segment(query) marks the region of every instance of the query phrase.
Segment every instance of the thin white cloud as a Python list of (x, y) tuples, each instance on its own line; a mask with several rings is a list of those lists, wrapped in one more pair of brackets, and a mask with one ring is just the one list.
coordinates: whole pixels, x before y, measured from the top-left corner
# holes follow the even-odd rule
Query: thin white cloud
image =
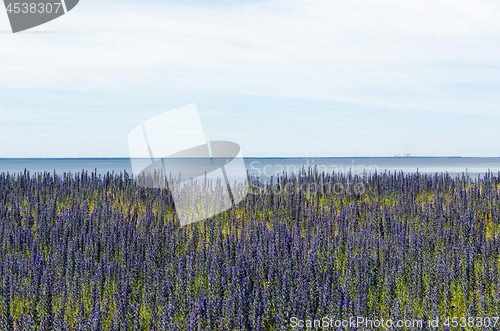
[[(107, 1), (84, 1), (68, 15), (37, 29), (58, 31), (54, 34), (0, 35), (0, 86), (109, 90), (130, 89), (148, 85), (278, 96), (362, 102), (400, 109), (499, 114), (497, 105), (500, 99), (488, 90), (471, 93), (456, 88), (456, 84), (499, 84), (498, 71), (500, 64), (500, 3), (486, 0), (473, 1), (427, 0), (415, 2), (390, 0), (326, 1), (272, 1), (230, 6), (203, 6), (150, 2), (132, 3)], [(9, 27), (5, 18), (0, 22), (5, 30)], [(486, 69), (477, 70), (478, 64)]]

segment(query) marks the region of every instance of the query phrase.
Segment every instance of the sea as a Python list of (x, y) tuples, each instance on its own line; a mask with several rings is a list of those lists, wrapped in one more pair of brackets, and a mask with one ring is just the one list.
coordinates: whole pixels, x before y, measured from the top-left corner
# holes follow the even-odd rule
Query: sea
[[(386, 171), (393, 172), (413, 173), (417, 172), (430, 174), (441, 173), (447, 173), (454, 177), (462, 174), (477, 178), (490, 172), (500, 176), (500, 157), (327, 157), (315, 158), (309, 157), (275, 158), (265, 157), (267, 158), (245, 158), (244, 162), (247, 172), (257, 176), (262, 180), (266, 181), (284, 172), (288, 174), (299, 172), (302, 168), (306, 169), (310, 167), (315, 168), (319, 171), (340, 173), (369, 174), (376, 172), (381, 173)], [(126, 172), (133, 176), (131, 160), (127, 158), (1, 158), (0, 163), (0, 173), (18, 174), (28, 170), (31, 174), (47, 172), (59, 174), (70, 173), (76, 174), (85, 171), (100, 174)]]

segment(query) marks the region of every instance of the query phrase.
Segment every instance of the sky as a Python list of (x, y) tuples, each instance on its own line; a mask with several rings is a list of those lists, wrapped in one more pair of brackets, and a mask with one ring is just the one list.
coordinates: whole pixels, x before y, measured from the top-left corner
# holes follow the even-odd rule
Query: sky
[(373, 0), (335, 1), (302, 0), (238, 1), (82, 0), (71, 12), (53, 21), (22, 33), (12, 34), (6, 12), (0, 10), (0, 141), (0, 158), (23, 157), (128, 157), (128, 134), (140, 123), (163, 112), (192, 103), (196, 104), (207, 139), (237, 141), (245, 156), (392, 156), (405, 153), (421, 156), (499, 156), (500, 96), (500, 1), (426, 0), (417, 1)]

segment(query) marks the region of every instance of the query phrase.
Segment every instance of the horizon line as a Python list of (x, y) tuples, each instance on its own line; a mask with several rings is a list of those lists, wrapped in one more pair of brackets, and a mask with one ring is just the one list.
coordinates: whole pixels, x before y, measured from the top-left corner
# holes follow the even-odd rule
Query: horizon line
[[(321, 159), (344, 158), (346, 159), (361, 158), (409, 158), (407, 159), (414, 158), (500, 158), (500, 156), (250, 156), (241, 158), (245, 159)], [(132, 159), (129, 157), (0, 157), (0, 160), (22, 160), (45, 159), (89, 159)], [(185, 157), (185, 159), (202, 158), (204, 157)], [(150, 159), (145, 157), (143, 158), (132, 158), (135, 159)], [(227, 158), (225, 157), (211, 157), (214, 158)], [(183, 157), (178, 159), (184, 159)]]

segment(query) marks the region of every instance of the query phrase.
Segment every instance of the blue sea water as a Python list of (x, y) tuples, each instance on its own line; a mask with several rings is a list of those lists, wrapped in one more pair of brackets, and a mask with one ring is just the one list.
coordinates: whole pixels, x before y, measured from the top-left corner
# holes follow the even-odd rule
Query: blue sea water
[[(496, 157), (486, 158), (456, 157), (365, 157), (339, 158), (333, 157), (331, 158), (245, 158), (245, 165), (249, 173), (257, 175), (264, 180), (268, 180), (273, 176), (283, 172), (296, 173), (303, 167), (315, 167), (320, 171), (358, 174), (389, 171), (402, 171), (406, 173), (416, 172), (433, 174), (447, 171), (452, 177), (466, 172), (472, 177), (481, 176), (490, 171), (496, 173), (500, 172), (500, 158)], [(15, 158), (13, 159), (0, 159), (0, 172), (9, 172), (10, 174), (24, 172), (25, 168), (29, 173), (48, 172), (60, 174), (86, 171), (90, 172), (97, 171), (98, 174), (115, 173), (126, 171), (130, 174), (133, 173), (130, 158)]]

